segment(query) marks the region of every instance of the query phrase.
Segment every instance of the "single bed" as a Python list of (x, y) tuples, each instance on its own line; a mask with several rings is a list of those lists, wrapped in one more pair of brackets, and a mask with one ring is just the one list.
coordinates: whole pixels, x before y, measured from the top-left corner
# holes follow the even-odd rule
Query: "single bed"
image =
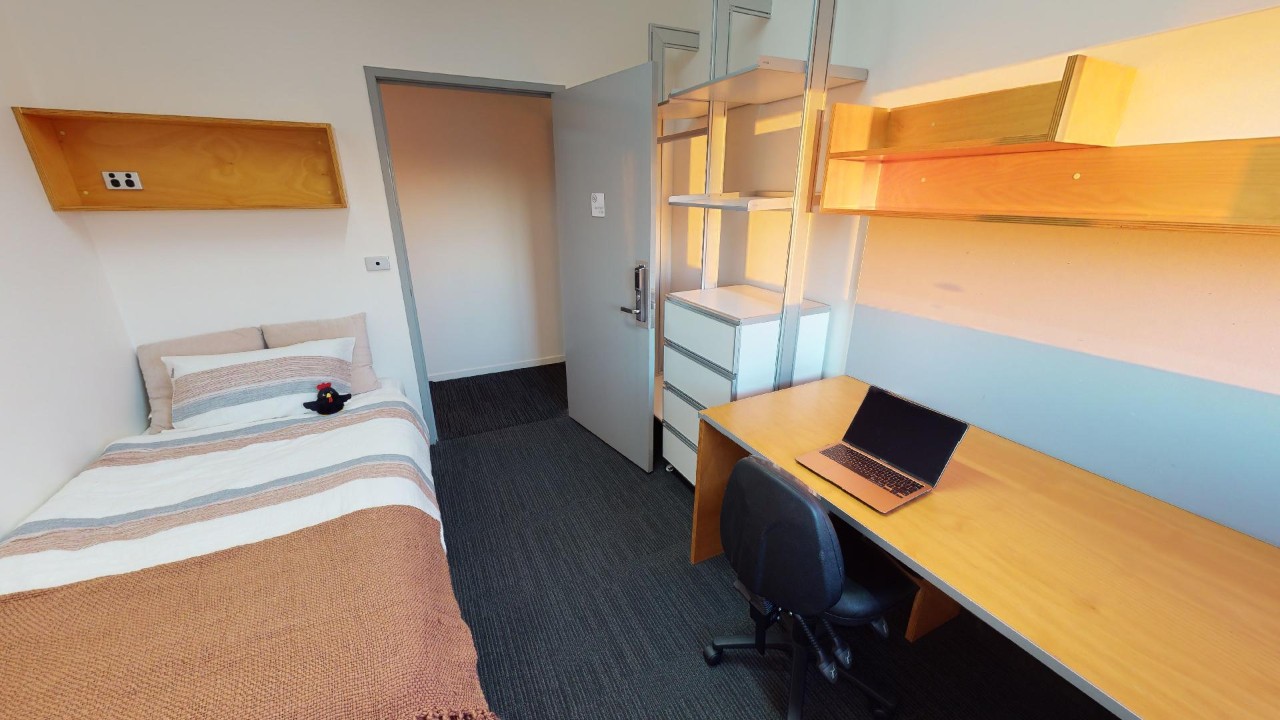
[(121, 439), (0, 542), (0, 716), (19, 718), (355, 718), (480, 720), (492, 717), (480, 687), (472, 638), (452, 593), (424, 425), (405, 397), (392, 388), (358, 395), (337, 415), (298, 417)]

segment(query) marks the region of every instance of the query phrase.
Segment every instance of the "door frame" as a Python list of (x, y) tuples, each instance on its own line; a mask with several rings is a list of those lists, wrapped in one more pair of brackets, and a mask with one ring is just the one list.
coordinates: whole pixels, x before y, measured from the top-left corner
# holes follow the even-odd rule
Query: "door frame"
[(468, 90), (548, 97), (565, 87), (558, 85), (395, 69), (372, 66), (363, 66), (372, 112), (375, 136), (390, 218), (395, 256), (424, 417), (427, 422), (431, 443), (439, 441), (434, 409), (431, 397), (423, 343), (408, 257), (406, 241), (388, 142), (384, 109), (379, 89), (379, 83), (407, 84), (428, 87), (446, 87)]

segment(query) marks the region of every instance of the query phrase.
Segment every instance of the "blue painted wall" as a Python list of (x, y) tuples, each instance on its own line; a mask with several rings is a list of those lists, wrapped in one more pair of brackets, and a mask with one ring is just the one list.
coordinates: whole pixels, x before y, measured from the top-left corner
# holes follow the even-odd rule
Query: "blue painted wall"
[(858, 304), (855, 310), (846, 373), (886, 388), (978, 426), (1268, 542), (1280, 546), (1280, 395), (1273, 395)]

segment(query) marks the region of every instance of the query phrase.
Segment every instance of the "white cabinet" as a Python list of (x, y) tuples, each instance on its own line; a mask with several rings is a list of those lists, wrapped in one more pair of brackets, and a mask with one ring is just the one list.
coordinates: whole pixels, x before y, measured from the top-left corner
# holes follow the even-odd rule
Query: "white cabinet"
[[(697, 413), (704, 409), (772, 390), (776, 375), (782, 294), (753, 286), (741, 285), (670, 293), (665, 298), (663, 319), (664, 341), (663, 372), (663, 455), (690, 483), (695, 482), (697, 435)], [(821, 377), (829, 319), (829, 306), (808, 300), (804, 302), (798, 335), (794, 383), (807, 382)]]

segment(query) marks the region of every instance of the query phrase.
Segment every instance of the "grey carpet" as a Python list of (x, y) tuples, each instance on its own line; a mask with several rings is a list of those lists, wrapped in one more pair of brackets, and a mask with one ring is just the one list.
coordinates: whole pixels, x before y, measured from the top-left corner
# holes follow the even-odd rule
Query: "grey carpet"
[[(433, 467), (442, 507), (454, 588), (479, 652), (479, 674), (491, 706), (507, 720), (585, 718), (783, 718), (789, 665), (782, 654), (727, 653), (720, 667), (706, 668), (699, 649), (712, 634), (745, 633), (752, 629), (744, 603), (732, 588), (732, 572), (722, 557), (693, 566), (688, 563), (692, 492), (680, 478), (662, 471), (645, 474), (569, 418), (560, 416), (443, 441), (433, 448)], [(900, 639), (904, 617), (890, 618), (898, 637), (886, 642), (859, 628), (848, 632), (858, 669), (872, 671), (901, 697), (899, 718), (1080, 720), (1111, 717), (1109, 713), (967, 612), (913, 645)], [(810, 670), (806, 720), (869, 717), (863, 697), (847, 684), (830, 686)], [(492, 416), (495, 408), (454, 403), (447, 412)], [(482, 427), (488, 420), (456, 417), (456, 427)], [(510, 387), (511, 377), (490, 377), (497, 387)], [(501, 392), (472, 389), (473, 397), (493, 397)]]
[(566, 415), (566, 379), (564, 362), (530, 368), (429, 383), (440, 438), (447, 440)]

